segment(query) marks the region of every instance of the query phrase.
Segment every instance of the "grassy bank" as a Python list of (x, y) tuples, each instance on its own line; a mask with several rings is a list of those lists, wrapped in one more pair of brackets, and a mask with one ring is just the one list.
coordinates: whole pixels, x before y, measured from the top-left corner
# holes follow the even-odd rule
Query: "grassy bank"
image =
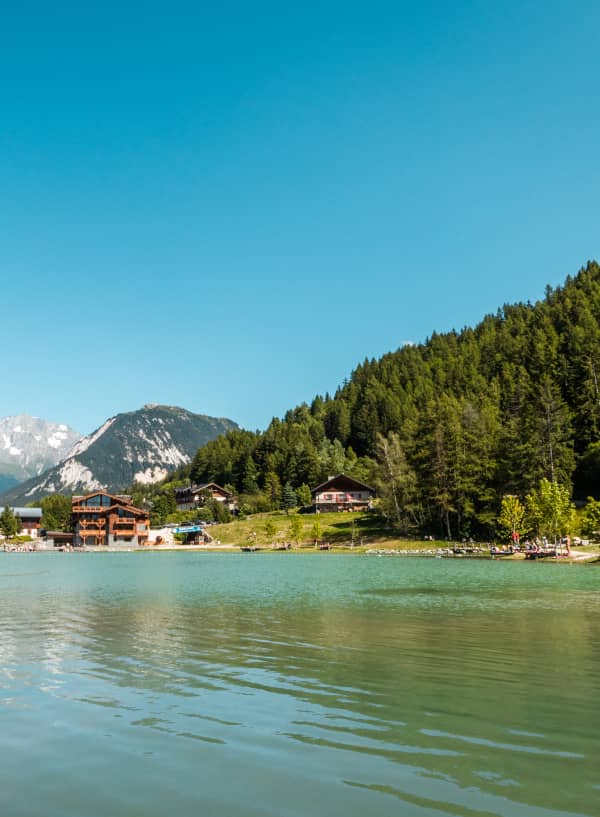
[[(220, 541), (222, 545), (239, 546), (253, 545), (262, 548), (269, 548), (289, 543), (295, 548), (310, 549), (315, 547), (313, 527), (317, 521), (321, 528), (319, 543), (328, 544), (333, 548), (345, 548), (361, 549), (377, 547), (392, 549), (424, 549), (447, 546), (446, 542), (433, 542), (402, 538), (387, 528), (384, 521), (375, 513), (329, 513), (316, 515), (292, 513), (288, 515), (282, 511), (255, 515), (225, 524), (210, 526), (209, 531), (214, 539)], [(302, 529), (297, 542), (295, 536), (291, 531), (291, 520), (294, 515), (302, 521)], [(266, 531), (269, 521), (274, 526), (273, 534)]]
[[(319, 544), (326, 544), (333, 550), (360, 552), (376, 549), (384, 551), (426, 551), (448, 549), (449, 543), (443, 540), (427, 541), (413, 538), (399, 537), (397, 533), (387, 528), (383, 519), (375, 513), (349, 513), (299, 514), (295, 511), (287, 515), (282, 511), (252, 515), (244, 519), (237, 519), (229, 523), (211, 526), (209, 530), (217, 545), (235, 548), (251, 546), (267, 550), (288, 544), (295, 550), (313, 553), (316, 548), (313, 527), (317, 521), (320, 526)], [(577, 562), (583, 558), (586, 562), (599, 554), (599, 545), (577, 546), (577, 556), (571, 559), (565, 558), (558, 560), (562, 563)], [(291, 521), (294, 516), (301, 520), (301, 532), (297, 541), (291, 529)], [(524, 559), (524, 553), (499, 558), (516, 561)], [(273, 527), (272, 531), (267, 530), (268, 523)], [(487, 548), (487, 543), (482, 546)]]

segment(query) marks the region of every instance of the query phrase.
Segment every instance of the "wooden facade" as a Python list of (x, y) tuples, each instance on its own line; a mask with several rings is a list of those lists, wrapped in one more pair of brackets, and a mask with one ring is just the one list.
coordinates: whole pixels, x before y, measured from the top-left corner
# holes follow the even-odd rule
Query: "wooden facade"
[(316, 512), (361, 511), (370, 509), (376, 492), (369, 486), (353, 478), (343, 474), (332, 477), (312, 490), (313, 508)]
[(72, 501), (72, 510), (73, 544), (77, 546), (113, 546), (126, 545), (142, 546), (148, 541), (150, 521), (148, 512), (135, 507), (131, 504), (131, 497), (126, 495), (112, 495), (102, 491), (98, 491), (84, 496), (73, 496)]

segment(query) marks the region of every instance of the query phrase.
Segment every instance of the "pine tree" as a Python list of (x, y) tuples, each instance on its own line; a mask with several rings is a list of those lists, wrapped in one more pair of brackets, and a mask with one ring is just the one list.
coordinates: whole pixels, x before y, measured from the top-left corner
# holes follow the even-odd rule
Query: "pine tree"
[(281, 484), (278, 475), (273, 471), (268, 471), (265, 476), (264, 488), (271, 510), (276, 510), (280, 508), (281, 502)]
[(244, 464), (243, 477), (241, 488), (243, 493), (252, 494), (259, 492), (257, 479), (258, 475), (258, 470), (256, 464), (251, 456), (247, 456)]
[(297, 506), (297, 498), (296, 493), (290, 483), (286, 482), (283, 488), (282, 495), (282, 505), (287, 514), (293, 508)]

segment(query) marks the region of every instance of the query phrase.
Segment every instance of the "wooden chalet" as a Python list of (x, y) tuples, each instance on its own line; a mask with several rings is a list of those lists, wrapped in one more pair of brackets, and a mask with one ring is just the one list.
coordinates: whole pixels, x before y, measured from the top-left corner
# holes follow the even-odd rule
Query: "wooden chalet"
[(375, 496), (375, 491), (369, 486), (345, 474), (339, 474), (331, 478), (311, 490), (314, 512), (361, 511), (369, 509)]
[(73, 546), (95, 546), (144, 545), (148, 539), (150, 520), (148, 512), (135, 507), (131, 504), (131, 497), (126, 495), (112, 495), (101, 490), (84, 496), (73, 496), (72, 501)]
[(194, 510), (203, 506), (208, 499), (213, 499), (226, 505), (230, 511), (235, 510), (235, 503), (233, 494), (215, 483), (211, 482), (199, 485), (192, 485), (185, 487), (175, 489), (175, 495), (177, 510), (181, 511)]
[(42, 508), (13, 507), (12, 512), (18, 519), (20, 523), (20, 533), (34, 538), (38, 537), (41, 526)]

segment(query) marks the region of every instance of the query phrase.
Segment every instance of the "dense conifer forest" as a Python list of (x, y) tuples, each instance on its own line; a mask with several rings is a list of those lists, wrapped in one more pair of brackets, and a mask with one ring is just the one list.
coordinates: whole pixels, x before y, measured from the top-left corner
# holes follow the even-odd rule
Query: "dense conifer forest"
[(600, 474), (600, 266), (592, 262), (559, 288), (547, 288), (543, 301), (506, 305), (475, 327), (432, 336), (423, 344), (404, 347), (377, 360), (364, 360), (333, 396), (318, 396), (273, 420), (264, 433), (233, 429), (199, 449), (190, 467), (175, 476), (200, 483), (211, 481), (232, 486), (249, 510), (267, 510), (307, 500), (307, 486), (315, 486), (329, 475), (343, 471), (377, 486), (395, 526), (408, 533), (426, 532), (449, 537), (492, 535), (503, 495), (524, 497), (544, 479), (568, 487), (575, 499), (600, 495), (597, 478)]

